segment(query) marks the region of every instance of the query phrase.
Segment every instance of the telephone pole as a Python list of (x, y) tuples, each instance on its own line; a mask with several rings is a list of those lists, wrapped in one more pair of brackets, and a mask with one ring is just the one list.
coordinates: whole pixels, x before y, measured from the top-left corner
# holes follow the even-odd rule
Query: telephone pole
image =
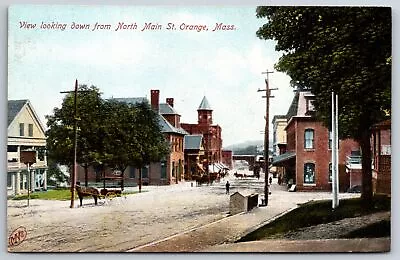
[(273, 71), (269, 71), (267, 70), (266, 72), (262, 72), (262, 74), (267, 74), (267, 78), (265, 79), (266, 87), (265, 89), (258, 89), (258, 92), (266, 91), (266, 95), (261, 97), (266, 98), (266, 107), (265, 122), (264, 143), (264, 170), (265, 176), (264, 197), (264, 202), (263, 200), (261, 206), (267, 206), (268, 204), (269, 186), (268, 182), (269, 168), (269, 99), (275, 97), (271, 95), (271, 90), (277, 90), (277, 88), (270, 88), (269, 85), (269, 74), (274, 72)]
[(74, 145), (73, 147), (74, 151), (73, 168), (71, 180), (71, 189), (70, 187), (71, 193), (71, 201), (70, 208), (74, 208), (75, 188), (76, 176), (77, 168), (77, 164), (76, 160), (77, 156), (77, 100), (78, 86), (78, 82), (76, 78), (75, 85), (75, 89), (72, 91), (63, 91), (59, 93), (74, 93), (74, 124), (73, 128), (74, 136)]
[(74, 137), (74, 144), (73, 148), (74, 150), (73, 169), (71, 179), (71, 201), (70, 208), (74, 208), (75, 191), (75, 187), (77, 171), (77, 120), (78, 122), (77, 113), (77, 96), (78, 92), (91, 92), (86, 90), (82, 90), (78, 91), (78, 81), (77, 78), (75, 82), (75, 86), (74, 90), (70, 91), (63, 91), (59, 93), (74, 93), (74, 123), (73, 127)]

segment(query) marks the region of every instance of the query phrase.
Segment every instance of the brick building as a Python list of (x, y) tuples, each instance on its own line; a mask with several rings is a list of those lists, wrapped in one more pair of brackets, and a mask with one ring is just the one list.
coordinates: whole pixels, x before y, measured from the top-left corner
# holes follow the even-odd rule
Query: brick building
[[(210, 165), (222, 161), (222, 149), (221, 126), (213, 124), (212, 111), (213, 111), (206, 97), (204, 96), (197, 111), (198, 111), (198, 124), (182, 123), (181, 127), (185, 130), (191, 135), (199, 134), (203, 136), (203, 144), (205, 151), (204, 169), (207, 169), (207, 164)], [(208, 157), (208, 162), (206, 161)]]
[[(160, 90), (151, 90), (150, 101), (151, 106), (154, 111), (158, 112), (158, 118), (161, 130), (170, 146), (170, 152), (164, 159), (159, 162), (152, 162), (147, 166), (142, 168), (142, 184), (147, 185), (165, 185), (177, 183), (184, 180), (185, 176), (184, 165), (184, 137), (187, 133), (184, 129), (180, 127), (180, 116), (174, 108), (174, 98), (167, 98), (165, 103), (159, 103)], [(125, 186), (137, 185), (139, 181), (139, 170), (133, 166), (128, 166), (123, 175)], [(96, 172), (91, 166), (88, 173), (88, 180), (96, 185), (100, 185), (102, 176), (100, 172)], [(139, 97), (141, 98), (116, 98), (117, 101), (134, 104), (140, 102), (148, 102), (147, 98)], [(78, 167), (78, 181), (84, 182), (84, 170), (82, 167)], [(114, 175), (114, 171), (111, 169), (105, 169), (105, 176), (110, 176)], [(118, 183), (109, 183), (106, 185), (118, 186)]]
[(391, 195), (391, 119), (388, 119), (373, 126), (373, 133), (371, 138), (372, 156), (372, 176), (373, 192), (377, 193), (381, 193)]
[(221, 162), (230, 169), (233, 169), (233, 151), (231, 150), (222, 150), (222, 160)]
[[(274, 157), (272, 164), (276, 166), (281, 166), (285, 167), (285, 173), (284, 180), (291, 184), (295, 184), (297, 190), (302, 191), (325, 190), (331, 190), (332, 180), (331, 150), (332, 138), (330, 131), (320, 122), (314, 117), (315, 111), (312, 103), (314, 96), (310, 92), (304, 91), (298, 91), (295, 96), (286, 116), (288, 120), (287, 125), (285, 129), (287, 137), (287, 152)], [(347, 158), (352, 152), (359, 150), (359, 145), (353, 139), (339, 140), (339, 189), (344, 192), (349, 186), (349, 176), (346, 172), (346, 164)]]

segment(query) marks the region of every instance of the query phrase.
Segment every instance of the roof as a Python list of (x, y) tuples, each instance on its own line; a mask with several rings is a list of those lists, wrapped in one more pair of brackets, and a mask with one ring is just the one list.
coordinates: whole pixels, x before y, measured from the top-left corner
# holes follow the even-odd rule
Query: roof
[[(275, 115), (272, 120), (272, 124), (274, 124), (274, 122), (280, 119), (286, 119), (286, 116), (287, 115)], [(286, 121), (288, 120), (284, 120)]]
[(211, 110), (212, 112), (212, 109), (206, 97), (204, 96), (202, 100), (198, 109), (199, 110)]
[(258, 195), (258, 193), (252, 190), (250, 190), (246, 189), (246, 190), (237, 191), (232, 194), (231, 196), (235, 196), (239, 195), (243, 197), (246, 197), (252, 195)]
[(273, 157), (272, 165), (275, 166), (278, 164), (291, 159), (296, 157), (296, 153), (294, 152), (286, 152), (286, 153)]
[(159, 110), (160, 114), (163, 114), (168, 115), (166, 114), (173, 115), (178, 115), (177, 111), (171, 106), (169, 104), (165, 103), (160, 103), (159, 106)]
[(297, 115), (298, 106), (299, 96), (299, 92), (296, 92), (294, 96), (291, 104), (286, 115), (286, 118), (290, 120), (290, 118)]
[(132, 104), (134, 105), (139, 103), (146, 102), (148, 103), (149, 102), (146, 97), (135, 97), (131, 98), (112, 98), (109, 100), (114, 100), (118, 102), (123, 102), (128, 104)]
[(185, 135), (189, 134), (182, 128), (177, 128), (171, 125), (162, 115), (158, 114), (158, 117), (159, 123), (161, 127), (161, 131), (164, 133), (173, 133), (178, 134)]
[(372, 128), (375, 130), (378, 129), (382, 130), (386, 129), (390, 129), (391, 127), (391, 119), (387, 119), (387, 120), (382, 121), (378, 123), (374, 124)]
[(200, 150), (201, 149), (202, 139), (202, 135), (186, 135), (184, 138), (184, 149)]
[(14, 119), (28, 101), (28, 100), (24, 99), (26, 100), (8, 100), (8, 127)]

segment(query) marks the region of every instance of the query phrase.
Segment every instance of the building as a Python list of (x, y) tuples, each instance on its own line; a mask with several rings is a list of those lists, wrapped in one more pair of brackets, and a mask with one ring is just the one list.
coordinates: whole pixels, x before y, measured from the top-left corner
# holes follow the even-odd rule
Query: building
[(208, 169), (207, 165), (211, 165), (222, 161), (222, 149), (221, 126), (213, 124), (212, 111), (213, 111), (206, 97), (204, 96), (197, 110), (198, 112), (198, 120), (197, 124), (183, 123), (181, 125), (182, 128), (191, 135), (198, 134), (203, 135), (203, 144), (205, 151), (205, 159), (203, 163), (203, 168)]
[(272, 120), (273, 128), (273, 156), (276, 156), (282, 154), (286, 152), (286, 143), (287, 145), (286, 137), (286, 133), (285, 129), (287, 125), (287, 122), (286, 115), (275, 115)]
[[(285, 129), (287, 125), (287, 122), (286, 115), (275, 115), (272, 120), (273, 128), (273, 156), (277, 156), (285, 153), (286, 151), (287, 144), (286, 137), (287, 137)], [(279, 166), (272, 166), (271, 165), (270, 170), (274, 175), (274, 177), (278, 176), (279, 180), (278, 183), (281, 184), (281, 181), (285, 175), (285, 167)]]
[[(319, 121), (315, 117), (315, 110), (313, 105), (314, 95), (308, 91), (298, 91), (295, 95), (286, 116), (288, 120), (286, 128), (287, 142), (286, 152), (273, 158), (272, 165), (285, 167), (285, 175), (282, 181), (296, 185), (296, 189), (300, 191), (331, 190), (332, 183), (331, 156), (331, 151), (332, 139), (331, 132)], [(347, 158), (352, 152), (359, 151), (359, 146), (357, 142), (351, 139), (339, 140), (339, 190), (344, 191), (348, 189), (349, 185), (349, 176), (346, 172), (346, 164)]]
[(372, 177), (373, 193), (381, 193), (389, 195), (391, 194), (391, 118), (384, 121), (374, 125), (372, 129), (373, 133), (371, 138), (372, 156)]
[(233, 169), (233, 151), (231, 150), (222, 150), (222, 164), (223, 164), (229, 168), (230, 170)]
[[(27, 193), (29, 186), (31, 191), (47, 190), (47, 161), (45, 149), (46, 145), (45, 129), (35, 111), (29, 100), (8, 100), (8, 122), (7, 153), (7, 195), (17, 195), (23, 193)], [(36, 150), (36, 163), (30, 166), (30, 174), (27, 170), (27, 165), (21, 162), (20, 152), (26, 150), (32, 150)]]
[(185, 173), (186, 173), (185, 178), (187, 180), (191, 180), (193, 175), (201, 176), (205, 171), (202, 162), (203, 162), (205, 153), (203, 143), (203, 135), (185, 135), (184, 140), (184, 151)]
[[(167, 98), (165, 103), (159, 103), (160, 90), (151, 90), (150, 94), (150, 104), (152, 109), (158, 113), (158, 118), (162, 133), (164, 134), (166, 140), (170, 145), (170, 152), (164, 159), (159, 162), (153, 162), (141, 169), (142, 185), (167, 185), (177, 183), (185, 179), (184, 162), (184, 137), (187, 133), (184, 129), (180, 127), (180, 116), (176, 111), (174, 107), (174, 98)], [(128, 166), (123, 175), (125, 186), (133, 186), (139, 184), (139, 169), (133, 166)], [(148, 98), (142, 97), (138, 97), (134, 98), (113, 98), (117, 101), (133, 104), (140, 102), (149, 102)], [(94, 182), (99, 185), (101, 181), (100, 173), (97, 172), (90, 166), (88, 177), (90, 182)], [(78, 172), (78, 180), (84, 180), (84, 172), (82, 167), (79, 167)], [(107, 176), (113, 176), (113, 169), (106, 169), (105, 174)]]

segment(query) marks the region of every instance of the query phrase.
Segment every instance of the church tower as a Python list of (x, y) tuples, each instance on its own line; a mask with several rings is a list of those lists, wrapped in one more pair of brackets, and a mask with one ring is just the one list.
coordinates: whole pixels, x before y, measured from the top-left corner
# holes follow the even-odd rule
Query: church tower
[(212, 120), (212, 110), (206, 97), (204, 96), (198, 109), (198, 124), (201, 125), (212, 125), (213, 121)]

